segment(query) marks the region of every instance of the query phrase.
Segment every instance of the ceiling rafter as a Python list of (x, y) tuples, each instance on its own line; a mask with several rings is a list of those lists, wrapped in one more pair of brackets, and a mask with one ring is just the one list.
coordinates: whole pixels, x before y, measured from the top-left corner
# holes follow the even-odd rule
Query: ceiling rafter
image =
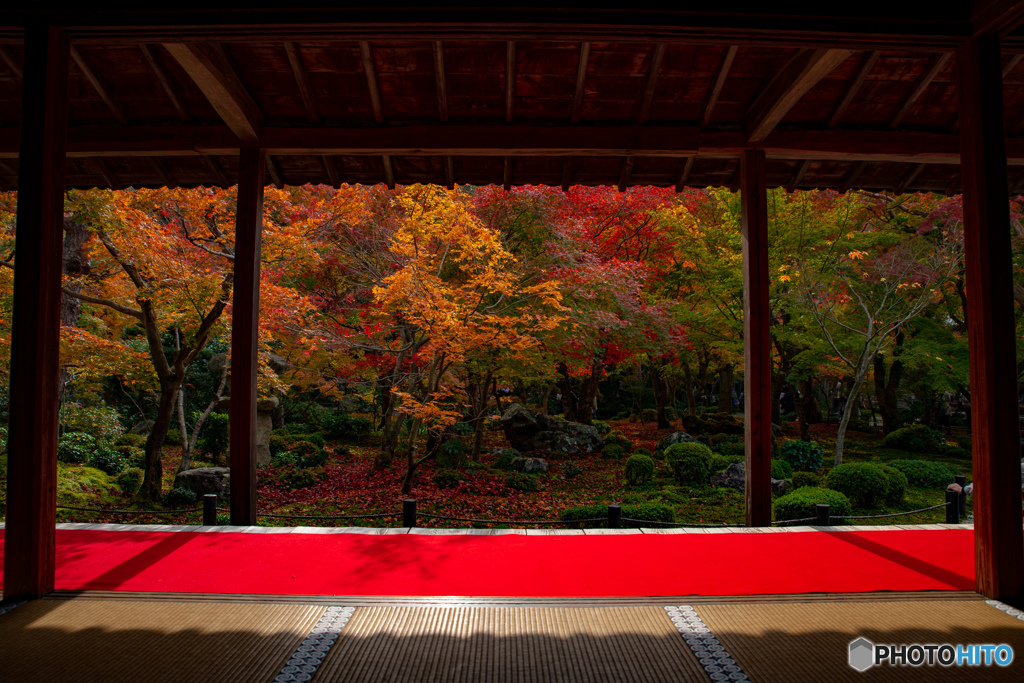
[(441, 122), (447, 122), (449, 114), (448, 111), (448, 98), (447, 93), (443, 43), (440, 41), (434, 41), (433, 46), (434, 70), (437, 95), (438, 115)]
[(880, 54), (880, 51), (868, 51), (864, 55), (853, 78), (848, 83), (843, 94), (837, 103), (826, 125), (830, 128), (835, 127), (841, 119), (849, 105), (873, 68)]
[(117, 121), (122, 124), (127, 124), (128, 121), (121, 104), (112, 93), (107, 83), (102, 80), (88, 64), (76, 46), (72, 45), (70, 49), (70, 55), (77, 66), (96, 91), (108, 109)]
[(714, 81), (709, 91), (704, 104), (703, 113), (701, 120), (701, 127), (706, 126), (710, 123), (714, 109), (725, 83), (730, 69), (738, 50), (738, 46), (732, 44), (725, 51)]
[(284, 185), (283, 174), (277, 161), (272, 154), (265, 154), (265, 164), (270, 177), (275, 186), (279, 189), (283, 189)]
[(214, 176), (216, 184), (222, 188), (227, 189), (230, 185), (225, 174), (223, 169), (215, 158), (209, 155), (203, 155), (203, 159), (208, 168)]
[(163, 46), (178, 62), (202, 92), (224, 122), (242, 142), (255, 142), (259, 140), (263, 115), (229, 65), (225, 63), (220, 52), (214, 48), (198, 44), (167, 43)]
[(338, 171), (337, 165), (333, 156), (325, 153), (321, 158), (330, 183), (335, 189), (339, 189), (341, 185), (340, 175)]
[(166, 188), (172, 189), (177, 187), (177, 183), (164, 165), (157, 156), (148, 156), (149, 162), (152, 168)]
[(675, 188), (675, 192), (680, 192), (685, 188), (695, 162), (696, 156), (688, 156), (686, 159), (677, 181)]
[(563, 192), (568, 192), (571, 184), (572, 176), (573, 157), (569, 156), (564, 158), (560, 185)]
[(630, 178), (634, 165), (634, 160), (632, 156), (628, 156), (624, 158), (621, 166), (620, 175), (617, 188), (619, 192), (624, 192), (629, 185)]
[(581, 120), (583, 98), (585, 91), (585, 85), (591, 44), (585, 41), (581, 43), (579, 55), (577, 73), (571, 118), (571, 123), (577, 123)]
[(506, 156), (504, 157), (503, 180), (503, 187), (506, 192), (511, 189), (512, 169), (514, 158)]
[(850, 168), (839, 184), (838, 191), (843, 194), (853, 188), (866, 169), (868, 162), (863, 160), (853, 162)]
[(515, 106), (517, 74), (516, 55), (517, 50), (515, 41), (508, 41), (506, 51), (506, 92), (505, 96), (506, 106), (506, 122), (510, 123), (514, 121), (515, 117)]
[(445, 185), (448, 190), (453, 190), (455, 185), (454, 176), (454, 168), (452, 156), (449, 155), (444, 157), (444, 163)]
[(374, 120), (378, 123), (383, 123), (383, 111), (371, 44), (367, 41), (360, 41), (359, 43), (362, 63), (367, 82), (371, 107), (374, 116)]
[(386, 154), (382, 156), (383, 172), (386, 186), (390, 189), (394, 189), (396, 185), (391, 156)]
[(802, 182), (804, 177), (809, 169), (812, 161), (806, 158), (798, 163), (786, 187), (786, 191), (790, 193), (794, 192)]
[(120, 184), (116, 177), (109, 169), (101, 158), (94, 158), (90, 158), (90, 162), (109, 189), (116, 190), (120, 188)]
[(162, 86), (175, 108), (182, 122), (189, 123), (191, 118), (181, 98), (171, 83), (163, 67), (157, 59), (151, 47), (146, 44), (140, 44), (139, 48), (147, 62), (156, 75)]
[(945, 52), (936, 55), (931, 58), (928, 68), (915, 83), (911, 90), (907, 93), (888, 124), (889, 128), (897, 128), (903, 121), (912, 107), (946, 64), (953, 53)]
[(1024, 3), (1020, 0), (983, 0), (972, 3), (971, 21), (972, 31), (974, 36), (989, 35), (1005, 35), (1022, 25), (1024, 21)]
[(318, 123), (320, 119), (317, 108), (308, 72), (303, 63), (299, 46), (294, 42), (288, 41), (283, 44), (294, 75), (310, 123)]
[(636, 124), (642, 124), (646, 122), (651, 110), (652, 104), (660, 70), (667, 47), (665, 43), (657, 43), (652, 47), (649, 67), (647, 73), (638, 115), (636, 119)]
[(749, 140), (755, 142), (764, 140), (800, 99), (807, 92), (849, 57), (852, 51), (847, 49), (800, 49), (789, 62), (772, 80), (751, 106), (744, 118), (744, 125)]
[(5, 45), (0, 44), (0, 61), (3, 61), (13, 73), (19, 82), (23, 79), (23, 68), (18, 62), (12, 51)]
[(924, 164), (912, 164), (911, 166), (901, 177), (894, 188), (894, 193), (898, 195), (905, 193), (910, 186), (914, 182), (924, 169), (926, 165)]

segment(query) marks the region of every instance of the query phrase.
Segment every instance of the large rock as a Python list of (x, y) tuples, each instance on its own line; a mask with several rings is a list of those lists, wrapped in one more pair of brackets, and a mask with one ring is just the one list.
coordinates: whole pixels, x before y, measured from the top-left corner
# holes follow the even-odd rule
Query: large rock
[[(745, 465), (742, 463), (733, 463), (720, 472), (711, 476), (710, 482), (711, 486), (718, 487), (723, 486), (733, 488), (741, 492), (745, 492)], [(773, 494), (783, 494), (792, 486), (788, 480), (771, 478)]]
[(222, 372), (228, 365), (229, 362), (227, 353), (219, 353), (212, 356), (208, 362), (208, 367), (211, 372)]
[(208, 467), (206, 468), (197, 468), (183, 471), (176, 476), (174, 482), (174, 487), (187, 489), (195, 492), (201, 498), (207, 494), (216, 494), (220, 500), (228, 500), (230, 493), (230, 472), (228, 468), (216, 467)]
[[(270, 438), (273, 427), (273, 417), (280, 404), (280, 400), (274, 397), (257, 401), (257, 409), (255, 430), (256, 448), (256, 465), (261, 468), (267, 466), (271, 463), (272, 457), (269, 446)], [(230, 397), (222, 397), (216, 407), (221, 410), (230, 410)]]
[(516, 472), (533, 473), (546, 472), (548, 469), (548, 462), (542, 458), (531, 458), (515, 457), (511, 462), (511, 469)]
[(656, 445), (655, 452), (660, 453), (666, 450), (668, 447), (677, 443), (704, 443), (686, 432), (676, 432), (662, 438)]
[(512, 447), (522, 452), (537, 451), (561, 451), (567, 453), (579, 453), (599, 451), (603, 444), (603, 440), (595, 427), (566, 421), (560, 418), (534, 412), (519, 403), (512, 405), (501, 418), (501, 425)]

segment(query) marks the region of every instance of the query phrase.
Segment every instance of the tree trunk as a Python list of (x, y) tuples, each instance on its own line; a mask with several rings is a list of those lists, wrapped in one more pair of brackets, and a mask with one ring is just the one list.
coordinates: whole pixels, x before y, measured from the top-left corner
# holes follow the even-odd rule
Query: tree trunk
[(786, 379), (784, 374), (774, 371), (771, 375), (771, 420), (773, 424), (781, 424), (780, 402), (779, 399)]
[(579, 404), (577, 407), (577, 421), (582, 424), (589, 425), (592, 423), (592, 415), (596, 412), (595, 408), (598, 389), (598, 385), (602, 371), (604, 367), (603, 358), (599, 359), (595, 358), (592, 363), (590, 376), (582, 383), (580, 394)]
[(817, 424), (821, 423), (823, 419), (815, 394), (813, 380), (799, 380), (799, 386), (800, 400), (805, 421), (809, 424)]
[(691, 415), (696, 415), (696, 403), (695, 388), (689, 363), (683, 363), (687, 402), (687, 413)]
[(540, 408), (540, 412), (546, 415), (549, 415), (549, 401), (555, 387), (555, 382), (551, 381), (548, 385), (543, 397)]
[[(64, 237), (62, 246), (63, 274), (74, 277), (89, 275), (91, 266), (85, 245), (90, 235), (86, 225), (68, 218), (63, 221)], [(60, 304), (60, 327), (76, 327), (81, 310), (81, 299), (62, 292)], [(67, 366), (61, 366), (59, 371), (58, 388), (58, 404), (63, 404), (66, 390), (74, 377)], [(76, 293), (81, 291), (82, 287), (81, 281), (70, 280), (64, 288)]]
[(658, 429), (667, 429), (672, 426), (666, 416), (666, 406), (668, 394), (668, 388), (667, 383), (661, 371), (661, 360), (651, 360), (651, 374), (656, 406)]
[(866, 352), (864, 357), (861, 361), (856, 374), (850, 386), (849, 393), (837, 433), (834, 465), (842, 465), (842, 455), (846, 429), (855, 410), (858, 396), (863, 383), (870, 368), (872, 359)]
[[(177, 470), (177, 474), (191, 468), (191, 464), (200, 431), (209, 415), (214, 411), (222, 398), (223, 392), (228, 376), (228, 365), (226, 361), (223, 367), (219, 384), (214, 397), (200, 416), (194, 426), (193, 431), (186, 448), (183, 452)], [(218, 462), (216, 457), (213, 462)]]
[(557, 370), (559, 377), (559, 385), (562, 396), (562, 406), (564, 418), (568, 421), (572, 422), (577, 421), (577, 402), (573, 397), (572, 387), (566, 363), (561, 361), (557, 366)]
[(882, 419), (884, 433), (888, 434), (899, 427), (898, 420), (898, 405), (897, 394), (903, 371), (903, 364), (900, 358), (904, 340), (902, 329), (895, 337), (895, 346), (893, 352), (893, 362), (889, 368), (887, 377), (884, 355), (878, 354), (873, 358), (875, 396)]
[(733, 380), (733, 365), (728, 363), (721, 366), (719, 373), (719, 389), (718, 412), (721, 413), (731, 414), (733, 407), (732, 402)]
[(160, 500), (162, 493), (162, 446), (166, 438), (174, 412), (174, 405), (182, 380), (179, 376), (167, 381), (161, 381), (161, 387), (158, 411), (151, 431), (145, 446), (145, 474), (140, 493), (146, 500), (155, 501)]

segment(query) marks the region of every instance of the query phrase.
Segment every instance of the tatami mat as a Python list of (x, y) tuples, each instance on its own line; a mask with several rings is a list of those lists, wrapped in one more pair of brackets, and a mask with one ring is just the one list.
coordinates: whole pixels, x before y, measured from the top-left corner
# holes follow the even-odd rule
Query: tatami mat
[[(942, 602), (917, 601), (909, 602), (878, 601), (726, 605), (699, 605), (695, 610), (752, 681), (762, 682), (819, 681), (1024, 681), (1024, 623), (979, 599), (972, 601)], [(873, 666), (861, 674), (848, 665), (849, 643), (861, 636), (876, 644), (1008, 644), (1014, 649), (1015, 661), (1008, 666)]]
[(324, 606), (147, 602), (128, 602), (37, 600), (18, 607), (0, 618), (0, 680), (23, 683), (69, 681), (81, 683), (212, 681), (225, 682), (271, 681), (322, 614)]
[(359, 609), (313, 679), (315, 683), (339, 681), (380, 681), (411, 683), (422, 681), (565, 681), (703, 681), (709, 680), (661, 607), (570, 608), (404, 607), (370, 607)]

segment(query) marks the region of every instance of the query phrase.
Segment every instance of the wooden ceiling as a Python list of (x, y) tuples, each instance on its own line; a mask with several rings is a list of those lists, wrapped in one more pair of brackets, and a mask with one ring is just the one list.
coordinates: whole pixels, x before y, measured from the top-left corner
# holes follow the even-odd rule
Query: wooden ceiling
[(1019, 31), (1024, 1), (970, 2), (937, 18), (914, 3), (861, 2), (856, 14), (799, 7), (765, 13), (556, 10), (545, 8), (205, 10), (70, 13), (0, 10), (0, 188), (17, 187), (23, 63), (22, 25), (43, 21), (66, 27), (72, 38), (67, 184), (72, 187), (234, 184), (239, 147), (260, 145), (268, 150), (268, 177), (275, 183), (497, 184), (711, 186), (739, 187), (738, 158), (745, 148), (766, 150), (770, 186), (956, 192), (960, 187), (955, 45), (965, 37), (984, 33), (1002, 36), (1004, 99), (1011, 191), (1024, 191), (1024, 38)]

